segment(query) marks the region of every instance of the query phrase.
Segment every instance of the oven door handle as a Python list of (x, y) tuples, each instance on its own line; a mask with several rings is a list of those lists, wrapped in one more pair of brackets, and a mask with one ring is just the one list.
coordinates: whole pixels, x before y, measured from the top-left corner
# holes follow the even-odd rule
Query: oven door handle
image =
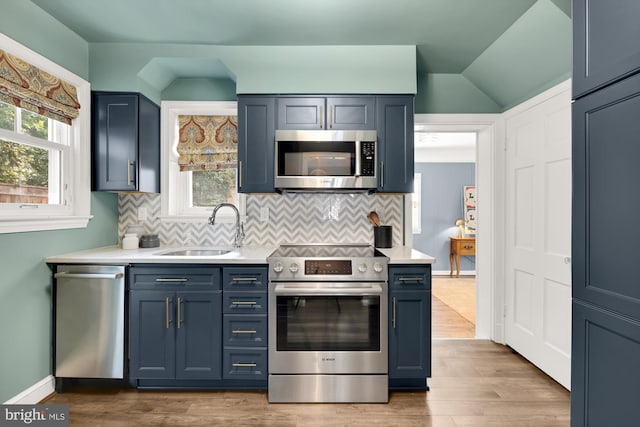
[(378, 295), (383, 294), (383, 287), (379, 284), (371, 284), (356, 286), (343, 287), (339, 286), (333, 287), (318, 287), (306, 286), (298, 284), (278, 284), (273, 288), (276, 295), (310, 296), (316, 295), (320, 296), (335, 295), (352, 295), (357, 296)]

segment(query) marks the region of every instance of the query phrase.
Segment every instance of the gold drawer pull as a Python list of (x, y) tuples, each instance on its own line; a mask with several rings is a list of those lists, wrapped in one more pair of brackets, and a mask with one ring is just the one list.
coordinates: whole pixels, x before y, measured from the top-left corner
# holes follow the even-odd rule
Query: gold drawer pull
[(232, 301), (232, 304), (235, 305), (257, 305), (257, 302), (253, 301)]
[(186, 278), (156, 278), (155, 281), (158, 282), (186, 282), (189, 280)]
[(255, 277), (241, 277), (237, 278), (232, 278), (232, 281), (255, 281), (259, 280)]
[(398, 281), (421, 281), (424, 279), (421, 277), (403, 277), (398, 279), (400, 280)]
[(258, 332), (255, 330), (232, 330), (232, 333), (237, 334), (255, 334)]
[(235, 367), (255, 367), (258, 365), (255, 363), (233, 363), (232, 366)]

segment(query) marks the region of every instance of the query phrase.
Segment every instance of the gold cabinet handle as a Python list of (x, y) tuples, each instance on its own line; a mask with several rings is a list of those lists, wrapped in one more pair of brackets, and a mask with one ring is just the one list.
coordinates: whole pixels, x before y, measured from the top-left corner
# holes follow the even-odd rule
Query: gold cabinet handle
[(181, 309), (182, 299), (179, 297), (178, 296), (177, 303), (177, 318), (178, 316), (177, 322), (177, 326), (179, 330), (181, 328), (182, 318)]
[(186, 282), (189, 280), (186, 278), (156, 278), (155, 281), (158, 282)]
[(241, 188), (242, 188), (242, 161), (238, 161), (238, 187)]
[(233, 363), (232, 366), (235, 367), (255, 367), (258, 365), (255, 363)]
[(127, 163), (127, 185), (131, 185), (131, 162), (128, 158)]
[(236, 277), (232, 278), (232, 281), (256, 281), (259, 280), (255, 277), (239, 277), (235, 278)]
[(392, 326), (394, 330), (396, 326), (396, 297), (393, 297), (392, 300)]
[(234, 305), (257, 305), (257, 302), (253, 301), (232, 301), (231, 303)]
[(320, 108), (320, 129), (324, 128), (323, 127), (323, 108), (322, 106), (318, 107)]
[(400, 281), (421, 281), (424, 279), (421, 277), (403, 277), (398, 279)]
[(166, 329), (169, 329), (170, 327), (171, 322), (170, 315), (170, 298), (167, 297), (165, 300), (165, 306), (166, 314), (165, 312), (166, 324)]
[(382, 160), (380, 163), (380, 171), (381, 179), (380, 178), (381, 185), (379, 186), (384, 187), (384, 163)]
[(334, 106), (330, 106), (332, 107), (329, 107), (329, 127), (332, 128), (332, 123), (333, 123), (332, 119)]
[(255, 330), (232, 330), (232, 333), (237, 334), (255, 334), (258, 332)]

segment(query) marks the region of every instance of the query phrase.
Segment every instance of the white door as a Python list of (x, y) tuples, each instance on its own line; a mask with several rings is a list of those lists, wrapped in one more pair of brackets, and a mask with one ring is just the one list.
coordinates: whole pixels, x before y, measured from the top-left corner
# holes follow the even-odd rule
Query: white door
[(506, 343), (565, 387), (570, 388), (571, 300), (571, 114), (570, 91), (566, 90), (558, 95), (538, 103), (526, 110), (506, 116), (507, 154), (507, 208), (505, 296), (505, 323)]

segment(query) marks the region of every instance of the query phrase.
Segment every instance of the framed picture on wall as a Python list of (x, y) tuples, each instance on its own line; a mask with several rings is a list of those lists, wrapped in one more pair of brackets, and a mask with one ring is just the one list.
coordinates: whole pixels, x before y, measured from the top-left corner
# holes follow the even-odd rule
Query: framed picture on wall
[(476, 233), (476, 204), (477, 200), (476, 195), (476, 186), (464, 186), (464, 209), (465, 231), (466, 234), (475, 235)]

